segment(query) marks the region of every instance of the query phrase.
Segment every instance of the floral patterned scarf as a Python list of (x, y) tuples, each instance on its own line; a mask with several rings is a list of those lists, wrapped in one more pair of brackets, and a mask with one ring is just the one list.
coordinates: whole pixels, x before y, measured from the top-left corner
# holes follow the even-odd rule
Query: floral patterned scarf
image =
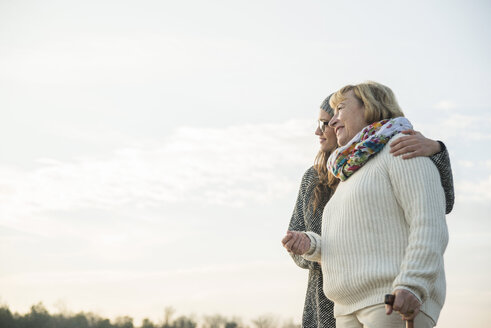
[(411, 124), (405, 117), (396, 117), (398, 118), (388, 119), (376, 122), (364, 128), (347, 144), (335, 150), (330, 156), (327, 163), (328, 169), (332, 174), (342, 181), (346, 180), (382, 149), (393, 136), (407, 129), (413, 129)]

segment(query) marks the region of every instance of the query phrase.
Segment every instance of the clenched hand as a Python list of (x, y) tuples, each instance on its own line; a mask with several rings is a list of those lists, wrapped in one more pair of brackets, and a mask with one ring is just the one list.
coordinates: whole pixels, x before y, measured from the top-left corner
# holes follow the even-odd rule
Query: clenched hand
[(282, 243), (285, 248), (290, 252), (294, 254), (301, 255), (305, 254), (309, 250), (310, 246), (310, 239), (305, 233), (298, 231), (287, 231), (286, 236), (282, 239)]

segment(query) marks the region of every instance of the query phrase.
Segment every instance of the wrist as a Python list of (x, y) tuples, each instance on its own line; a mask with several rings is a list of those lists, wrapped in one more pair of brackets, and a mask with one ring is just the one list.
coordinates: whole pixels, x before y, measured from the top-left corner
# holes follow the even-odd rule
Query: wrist
[(306, 252), (305, 255), (311, 255), (315, 252), (316, 246), (316, 241), (313, 237), (306, 233), (305, 234), (308, 238), (310, 243), (309, 244), (309, 248)]
[(422, 298), (420, 295), (418, 295), (416, 291), (411, 288), (410, 288), (406, 286), (397, 286), (393, 291), (394, 295), (396, 292), (397, 291), (404, 290), (408, 292), (414, 296), (418, 301), (421, 305), (423, 303)]
[(439, 141), (434, 141), (433, 139), (433, 148), (434, 150), (433, 155), (434, 155), (442, 151), (442, 149), (441, 145)]

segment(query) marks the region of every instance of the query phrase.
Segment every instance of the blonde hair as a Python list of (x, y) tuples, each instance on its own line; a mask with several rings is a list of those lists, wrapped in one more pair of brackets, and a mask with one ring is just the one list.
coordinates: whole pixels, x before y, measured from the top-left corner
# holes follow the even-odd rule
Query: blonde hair
[(392, 90), (388, 87), (379, 83), (371, 81), (366, 82), (354, 85), (347, 85), (342, 88), (333, 94), (329, 102), (332, 108), (336, 108), (339, 103), (346, 99), (345, 94), (350, 91), (353, 91), (355, 96), (358, 100), (365, 108), (365, 121), (369, 124), (386, 119), (404, 116), (402, 109), (400, 107)]

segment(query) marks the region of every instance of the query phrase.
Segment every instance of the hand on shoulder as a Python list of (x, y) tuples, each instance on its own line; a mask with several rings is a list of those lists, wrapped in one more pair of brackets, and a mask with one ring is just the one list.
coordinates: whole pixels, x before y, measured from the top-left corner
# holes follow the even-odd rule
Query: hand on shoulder
[(441, 151), (441, 147), (439, 142), (428, 138), (424, 137), (420, 132), (412, 130), (406, 130), (402, 132), (405, 136), (400, 137), (393, 141), (390, 145), (390, 153), (395, 156), (399, 156), (402, 155), (402, 159), (408, 159), (416, 157), (422, 156), (426, 157), (431, 156)]

